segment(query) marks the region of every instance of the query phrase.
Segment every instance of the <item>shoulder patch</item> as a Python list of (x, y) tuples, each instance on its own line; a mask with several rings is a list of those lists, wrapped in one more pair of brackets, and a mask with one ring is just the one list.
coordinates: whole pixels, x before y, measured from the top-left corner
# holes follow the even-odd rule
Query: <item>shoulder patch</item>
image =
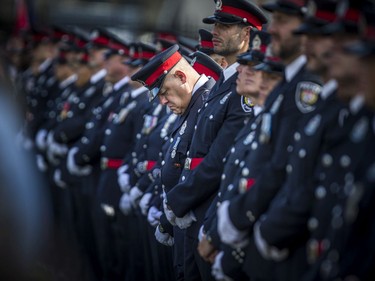
[(241, 104), (243, 111), (249, 113), (250, 111), (251, 113), (253, 109), (253, 105), (250, 99), (250, 98), (242, 96), (241, 97)]
[(322, 88), (321, 86), (315, 83), (307, 81), (302, 82), (298, 83), (296, 90), (295, 97), (296, 104), (299, 110), (303, 113), (308, 113), (314, 110), (315, 110), (318, 99), (321, 92)]

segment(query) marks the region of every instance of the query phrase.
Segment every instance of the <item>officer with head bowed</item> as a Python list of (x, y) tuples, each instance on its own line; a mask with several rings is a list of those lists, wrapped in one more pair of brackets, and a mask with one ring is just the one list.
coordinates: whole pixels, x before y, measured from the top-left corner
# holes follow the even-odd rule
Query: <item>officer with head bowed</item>
[(184, 267), (186, 280), (211, 280), (211, 266), (199, 256), (197, 249), (198, 243), (198, 234), (206, 211), (218, 191), (223, 165), (222, 160), (237, 134), (243, 128), (245, 120), (253, 115), (252, 104), (248, 104), (246, 99), (236, 94), (237, 65), (236, 60), (238, 55), (247, 51), (249, 46), (251, 28), (261, 29), (263, 24), (266, 23), (266, 17), (258, 7), (249, 1), (216, 1), (216, 8), (213, 15), (203, 19), (204, 23), (213, 24), (213, 43), (215, 53), (224, 56), (229, 66), (224, 70), (216, 84), (207, 97), (198, 117), (198, 120), (186, 161), (178, 184), (166, 193), (164, 208), (165, 214), (170, 222), (185, 230)]
[[(161, 182), (166, 193), (177, 184), (184, 165), (191, 142), (197, 118), (198, 111), (202, 106), (204, 99), (207, 94), (215, 84), (215, 80), (197, 72), (182, 56), (179, 52), (179, 45), (174, 45), (156, 56), (138, 72), (132, 76), (133, 80), (139, 81), (149, 88), (152, 94), (151, 99), (158, 97), (161, 103), (166, 105), (170, 108), (172, 112), (179, 115), (171, 134), (170, 143), (169, 147), (165, 155), (161, 171)], [(167, 245), (173, 235), (176, 242), (174, 252), (174, 265), (176, 273), (176, 278), (180, 278), (183, 273), (182, 265), (183, 261), (179, 260), (183, 257), (183, 242), (183, 235), (180, 230), (176, 228), (169, 234), (165, 231), (167, 220), (162, 228), (160, 224), (156, 230), (155, 234), (158, 241)], [(200, 62), (201, 67), (205, 65)]]

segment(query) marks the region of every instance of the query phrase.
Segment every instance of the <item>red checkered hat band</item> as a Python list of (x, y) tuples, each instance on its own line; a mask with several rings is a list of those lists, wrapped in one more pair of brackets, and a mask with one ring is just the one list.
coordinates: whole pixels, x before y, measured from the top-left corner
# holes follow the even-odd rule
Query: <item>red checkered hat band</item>
[(254, 26), (255, 27), (260, 30), (262, 29), (262, 23), (259, 21), (260, 20), (251, 14), (241, 9), (236, 8), (229, 6), (222, 6), (221, 10), (219, 12), (230, 14), (241, 18), (245, 18), (247, 22)]
[(213, 42), (211, 41), (201, 41), (200, 44), (202, 48), (208, 48), (212, 49), (213, 47)]
[(175, 53), (162, 63), (146, 80), (145, 83), (146, 85), (150, 86), (165, 72), (163, 71), (168, 71), (176, 65), (178, 61), (182, 58), (181, 54), (179, 52), (175, 52)]
[(204, 74), (208, 76), (211, 76), (213, 79), (218, 80), (219, 76), (219, 74), (215, 72), (211, 69), (204, 65), (197, 62), (195, 64), (194, 62), (193, 68), (200, 74)]

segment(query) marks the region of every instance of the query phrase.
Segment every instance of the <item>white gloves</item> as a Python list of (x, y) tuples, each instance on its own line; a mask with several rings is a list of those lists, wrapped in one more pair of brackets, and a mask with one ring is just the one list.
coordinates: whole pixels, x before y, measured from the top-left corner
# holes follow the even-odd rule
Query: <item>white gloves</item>
[(176, 224), (175, 219), (176, 221), (176, 217), (172, 210), (168, 208), (165, 194), (164, 192), (163, 206), (164, 212), (166, 216), (166, 217), (171, 224), (175, 226)]
[(92, 170), (92, 167), (89, 165), (83, 166), (79, 166), (75, 163), (74, 159), (74, 155), (78, 152), (78, 147), (74, 147), (69, 150), (67, 160), (67, 168), (69, 172), (73, 175), (82, 176), (86, 176), (90, 174)]
[(37, 148), (43, 151), (46, 149), (47, 143), (47, 130), (43, 129), (41, 129), (37, 132), (36, 136), (35, 141)]
[(42, 155), (38, 154), (36, 156), (36, 160), (37, 166), (39, 170), (39, 171), (44, 172), (48, 169), (48, 166)]
[(139, 203), (139, 206), (143, 215), (147, 216), (148, 212), (149, 204), (152, 197), (152, 193), (145, 193), (142, 197)]
[(61, 188), (66, 188), (67, 186), (67, 185), (62, 179), (61, 175), (61, 171), (60, 169), (56, 169), (53, 176), (54, 181), (57, 186)]
[(200, 243), (205, 234), (204, 230), (204, 226), (202, 225), (199, 230), (198, 236), (198, 240)]
[(118, 183), (122, 192), (128, 193), (131, 187), (129, 183), (130, 178), (128, 173), (125, 172), (128, 170), (128, 165), (122, 165), (124, 166), (119, 167), (117, 171), (118, 179)]
[(289, 250), (287, 249), (280, 250), (275, 247), (268, 244), (264, 239), (261, 234), (260, 229), (260, 223), (258, 220), (254, 226), (254, 236), (255, 244), (259, 252), (262, 256), (262, 257), (266, 259), (270, 259), (278, 262), (282, 261), (287, 258), (289, 254)]
[(156, 208), (157, 207), (151, 206), (148, 212), (147, 219), (151, 226), (156, 227), (160, 222), (160, 218), (162, 214), (163, 213)]
[(158, 225), (160, 226), (156, 227), (155, 233), (155, 237), (158, 242), (166, 246), (173, 246), (174, 244), (174, 238), (170, 235), (167, 233), (161, 232), (159, 228), (162, 226)]
[(221, 263), (222, 257), (223, 259), (224, 252), (220, 251), (215, 258), (214, 264), (212, 266), (211, 271), (212, 277), (213, 275), (216, 280), (225, 281), (232, 281), (234, 280), (224, 274)]
[(219, 207), (217, 211), (218, 223), (218, 233), (222, 242), (229, 245), (233, 247), (238, 247), (242, 248), (242, 247), (246, 246), (249, 241), (248, 235), (247, 231), (241, 231), (236, 228), (233, 224), (229, 216), (228, 210), (230, 203), (229, 201), (224, 201)]
[(189, 227), (192, 223), (193, 221), (197, 221), (196, 217), (195, 216), (192, 211), (191, 211), (181, 218), (177, 217), (176, 216), (173, 211), (169, 208), (167, 204), (166, 194), (164, 191), (163, 195), (164, 199), (163, 200), (163, 204), (164, 212), (168, 220), (171, 224), (175, 226), (176, 225), (181, 229), (185, 229)]
[(197, 221), (197, 220), (193, 212), (192, 211), (188, 211), (190, 212), (188, 213), (183, 217), (182, 218), (176, 217), (175, 220), (176, 225), (181, 229), (185, 229), (189, 227), (193, 222), (193, 221)]
[(131, 203), (134, 208), (138, 206), (138, 202), (141, 197), (142, 196), (144, 192), (142, 192), (139, 188), (135, 186), (136, 187), (133, 187), (130, 191), (130, 195), (129, 193), (130, 197)]
[(131, 201), (130, 198), (129, 194), (125, 193), (121, 196), (119, 207), (123, 214), (125, 215), (129, 215), (131, 213), (132, 209)]

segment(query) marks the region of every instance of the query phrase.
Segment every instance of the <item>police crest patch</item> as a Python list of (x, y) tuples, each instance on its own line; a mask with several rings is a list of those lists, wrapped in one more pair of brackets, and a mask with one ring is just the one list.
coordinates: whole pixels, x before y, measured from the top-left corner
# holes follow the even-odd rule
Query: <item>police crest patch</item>
[(321, 86), (317, 84), (312, 82), (304, 81), (305, 82), (300, 82), (297, 86), (296, 90), (295, 97), (296, 104), (299, 110), (303, 113), (308, 113), (314, 110), (315, 110), (317, 101), (321, 92), (322, 88)]
[(250, 98), (242, 96), (241, 97), (241, 104), (243, 111), (249, 113), (250, 111), (251, 113), (253, 109), (253, 105), (250, 99)]

